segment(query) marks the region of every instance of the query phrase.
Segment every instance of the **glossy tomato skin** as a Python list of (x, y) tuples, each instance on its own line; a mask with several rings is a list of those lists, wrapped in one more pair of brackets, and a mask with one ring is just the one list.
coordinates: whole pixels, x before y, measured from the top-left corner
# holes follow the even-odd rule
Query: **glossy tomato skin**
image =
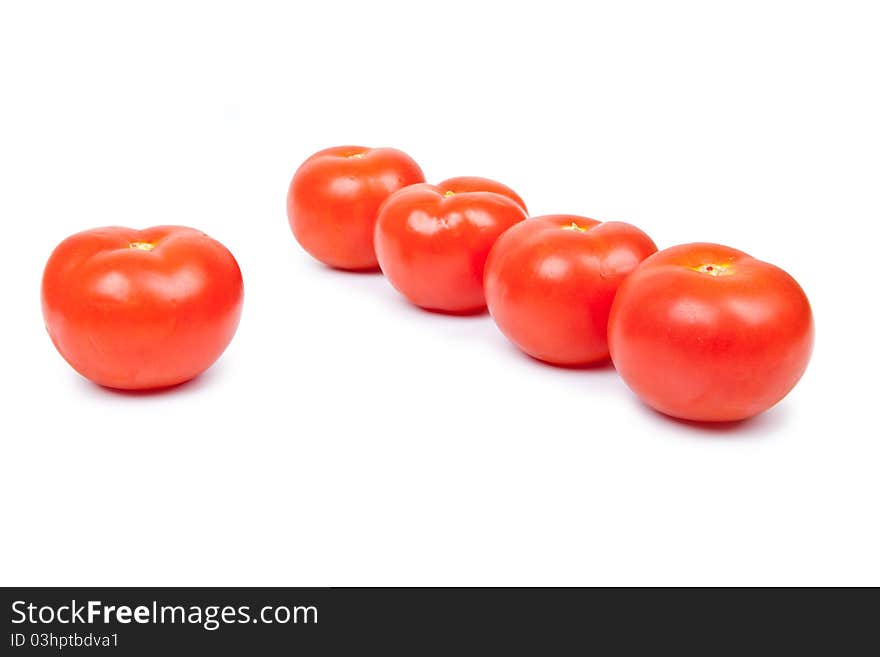
[(568, 366), (586, 365), (607, 360), (609, 354), (607, 340), (607, 324), (612, 301), (621, 282), (647, 257), (658, 250), (653, 241), (637, 227), (621, 222), (602, 222), (575, 215), (550, 215), (531, 218), (511, 228), (500, 237), (490, 251), (485, 270), (485, 290), (489, 310), (500, 330), (525, 353), (549, 363)]
[(390, 148), (369, 148), (357, 146), (340, 146), (322, 150), (308, 158), (297, 170), (289, 187), (287, 202), (288, 219), (293, 234), (303, 248), (316, 259), (332, 267), (349, 270), (369, 270), (378, 267), (373, 244), (374, 228), (379, 207), (390, 194), (408, 185), (424, 182), (425, 178), (418, 164), (402, 151)]
[(814, 336), (814, 322), (808, 298), (795, 280), (783, 270), (730, 247), (697, 242), (663, 250), (648, 259), (623, 283), (613, 304), (609, 324), (609, 338), (612, 360), (623, 379), (644, 402), (662, 413), (693, 421), (733, 421), (749, 418), (773, 406), (791, 390), (805, 371), (811, 354)]
[(442, 190), (445, 195), (451, 192), (455, 194), (460, 194), (466, 192), (489, 192), (498, 194), (508, 197), (516, 203), (528, 214), (528, 209), (523, 199), (511, 188), (504, 184), (494, 180), (482, 177), (470, 176), (461, 176), (447, 179), (436, 186)]
[(115, 227), (92, 229), (69, 237), (56, 247), (46, 265), (42, 281), (42, 306), (46, 329), (59, 352), (75, 370), (95, 383), (112, 388), (135, 390), (173, 386), (195, 377), (214, 363), (231, 341), (239, 322), (243, 301), (243, 282), (238, 264), (227, 248), (198, 230), (176, 226), (161, 226), (143, 230)]
[(527, 212), (518, 196), (503, 193), (502, 186), (492, 186), (497, 191), (476, 191), (471, 178), (462, 187), (456, 183), (463, 179), (451, 179), (437, 185), (419, 184), (397, 191), (382, 205), (377, 222), (375, 236), (376, 251), (381, 269), (392, 285), (414, 304), (429, 310), (451, 313), (471, 313), (484, 309), (483, 272), (487, 255), (494, 242), (505, 230), (526, 218)]

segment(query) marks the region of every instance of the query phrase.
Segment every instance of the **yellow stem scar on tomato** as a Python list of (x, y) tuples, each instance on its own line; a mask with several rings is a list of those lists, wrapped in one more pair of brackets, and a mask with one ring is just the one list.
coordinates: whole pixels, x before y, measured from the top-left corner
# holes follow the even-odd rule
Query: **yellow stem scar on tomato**
[(451, 190), (446, 190), (443, 195), (446, 199), (455, 195), (455, 192)]
[(130, 249), (133, 249), (146, 251), (150, 251), (154, 249), (155, 245), (154, 243), (149, 242), (135, 241), (137, 242), (132, 242), (128, 245)]
[(692, 270), (712, 276), (725, 276), (732, 275), (734, 271), (730, 263), (722, 264), (712, 263), (710, 264), (705, 264), (695, 267), (691, 267)]
[(561, 226), (561, 230), (577, 231), (582, 232), (586, 232), (590, 229), (579, 226), (576, 222), (572, 221), (569, 225)]

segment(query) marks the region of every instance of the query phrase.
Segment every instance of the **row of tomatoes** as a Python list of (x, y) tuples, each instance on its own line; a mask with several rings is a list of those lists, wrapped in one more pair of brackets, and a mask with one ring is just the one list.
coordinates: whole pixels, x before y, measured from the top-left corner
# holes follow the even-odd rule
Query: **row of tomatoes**
[(398, 149), (343, 146), (320, 151), (305, 161), (293, 176), (288, 195), (288, 216), (294, 236), (312, 256), (332, 267), (353, 270), (380, 268), (392, 285), (414, 304), (430, 310), (459, 314), (488, 309), (501, 331), (524, 352), (545, 362), (566, 366), (583, 366), (611, 359), (623, 379), (648, 405), (671, 416), (698, 421), (731, 421), (751, 417), (773, 406), (793, 388), (807, 367), (813, 344), (813, 320), (809, 302), (797, 282), (783, 270), (728, 247), (704, 243), (680, 245), (659, 252), (650, 237), (633, 225), (562, 214), (529, 218), (524, 200), (509, 187), (485, 178), (461, 177), (427, 185), (418, 163)]
[[(310, 254), (332, 267), (354, 270), (381, 268), (390, 282), (416, 306), (456, 314), (489, 310), (502, 332), (525, 353), (555, 365), (580, 366), (611, 359), (623, 379), (647, 404), (666, 414), (691, 420), (726, 421), (750, 417), (772, 406), (790, 391), (806, 368), (813, 344), (813, 315), (803, 289), (784, 271), (731, 248), (712, 244), (685, 244), (658, 252), (654, 242), (640, 229), (622, 222), (604, 222), (571, 214), (528, 218), (525, 202), (509, 187), (484, 178), (460, 177), (429, 186), (416, 162), (399, 150), (338, 147), (315, 153), (295, 172), (288, 194), (288, 215), (295, 237)], [(68, 237), (52, 252), (42, 278), (42, 306), (47, 330), (60, 353), (83, 376), (103, 386), (126, 389), (162, 388), (189, 380), (208, 368), (224, 351), (237, 329), (243, 302), (242, 276), (234, 257), (223, 245), (197, 230), (176, 225), (138, 230), (116, 227), (93, 229)]]

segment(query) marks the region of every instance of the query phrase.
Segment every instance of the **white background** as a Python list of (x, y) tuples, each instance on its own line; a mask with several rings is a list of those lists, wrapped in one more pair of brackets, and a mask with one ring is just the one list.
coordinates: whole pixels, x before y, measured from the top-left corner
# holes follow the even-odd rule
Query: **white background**
[[(878, 20), (869, 2), (601, 3), (371, 2), (241, 3), (4, 2), (0, 11), (0, 215), (2, 226), (0, 583), (25, 585), (880, 584), (877, 301), (880, 140)], [(484, 316), (460, 318), (425, 313), (407, 305), (380, 276), (332, 272), (310, 259), (291, 238), (285, 214), (286, 185), (299, 162), (319, 148), (346, 143), (400, 147), (419, 161), (430, 181), (465, 174), (493, 177), (519, 190), (534, 214), (569, 212), (638, 224), (662, 247), (689, 241), (723, 242), (784, 267), (800, 281), (813, 303), (818, 331), (814, 358), (802, 382), (780, 405), (750, 422), (715, 430), (665, 419), (641, 405), (609, 367), (584, 371), (549, 368), (519, 354)], [(38, 300), (41, 270), (54, 245), (72, 232), (103, 225), (146, 226), (167, 223), (194, 225), (225, 243), (238, 258), (246, 279), (245, 311), (239, 333), (222, 359), (202, 377), (171, 392), (143, 395), (108, 392), (78, 377), (56, 353), (44, 331)]]

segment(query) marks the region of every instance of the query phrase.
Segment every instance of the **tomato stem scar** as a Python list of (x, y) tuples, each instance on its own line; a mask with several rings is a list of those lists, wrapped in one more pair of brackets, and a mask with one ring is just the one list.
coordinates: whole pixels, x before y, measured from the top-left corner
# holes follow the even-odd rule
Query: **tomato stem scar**
[(730, 264), (723, 264), (714, 263), (710, 264), (705, 264), (690, 268), (693, 270), (702, 273), (717, 277), (730, 275), (734, 273)]
[(586, 232), (590, 229), (579, 226), (576, 222), (572, 221), (569, 225), (561, 226), (561, 230), (565, 230), (582, 232)]
[(443, 195), (446, 199), (455, 195), (455, 192), (451, 190), (446, 190)]
[(128, 248), (133, 249), (147, 251), (152, 251), (156, 244), (149, 242), (136, 241), (129, 243)]

